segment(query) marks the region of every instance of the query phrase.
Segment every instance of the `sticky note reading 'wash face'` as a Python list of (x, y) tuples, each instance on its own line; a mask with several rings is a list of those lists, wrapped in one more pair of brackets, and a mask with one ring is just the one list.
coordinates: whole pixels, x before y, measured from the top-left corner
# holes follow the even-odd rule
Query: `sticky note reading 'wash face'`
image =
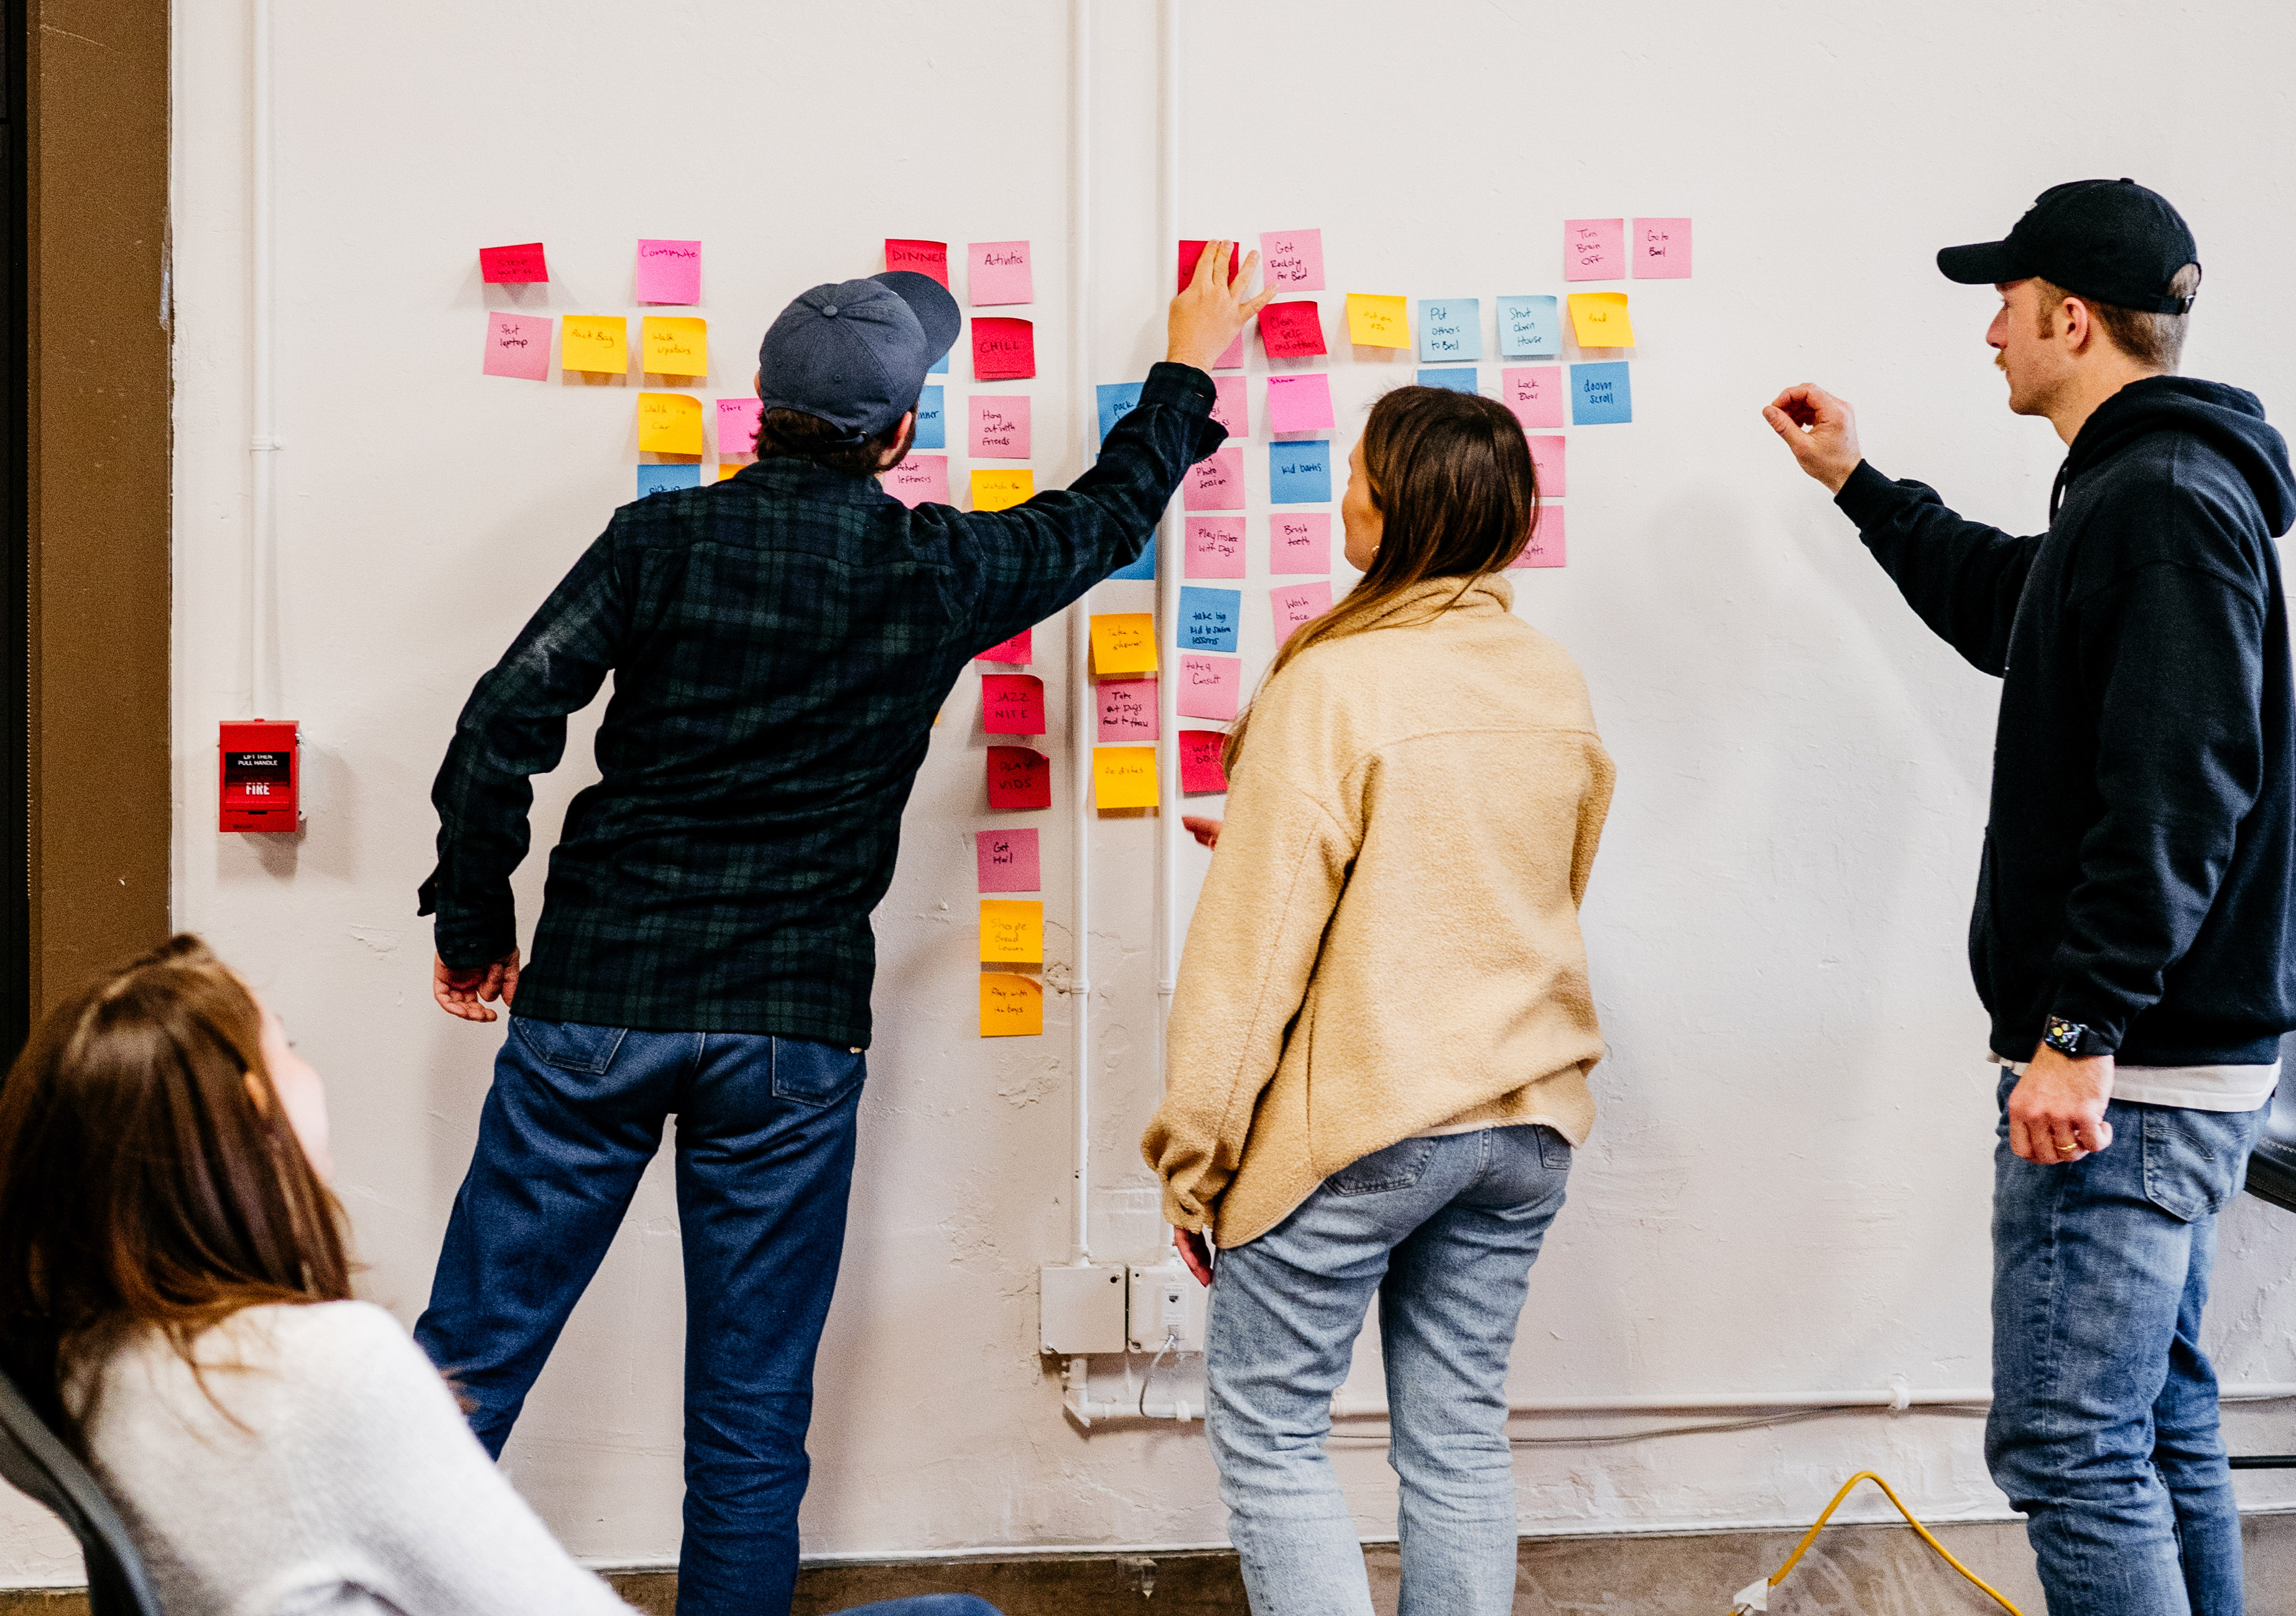
[(987, 788), (989, 808), (1000, 811), (1050, 808), (1050, 759), (1030, 748), (992, 745), (987, 751)]
[(1506, 367), (1501, 375), (1501, 398), (1525, 428), (1565, 425), (1561, 366)]
[(1406, 299), (1401, 296), (1349, 293), (1346, 298), (1346, 312), (1351, 344), (1400, 349), (1410, 348)]
[(702, 413), (701, 400), (684, 394), (645, 392), (639, 394), (639, 446), (640, 452), (699, 455), (703, 452)]
[(1026, 666), (1032, 661), (1032, 630), (1025, 629), (1010, 638), (977, 654), (976, 660), (1003, 664)]
[(717, 439), (718, 454), (721, 457), (752, 455), (763, 406), (758, 398), (722, 398), (716, 400)]
[(1479, 391), (1478, 371), (1472, 366), (1423, 368), (1417, 371), (1415, 379), (1418, 385), (1472, 394)]
[(1030, 454), (1030, 397), (1024, 395), (973, 395), (969, 398), (969, 452), (976, 458), (1027, 459)]
[(1039, 899), (980, 898), (980, 957), (982, 963), (1038, 964), (1043, 958), (1043, 901)]
[(697, 377), (708, 375), (706, 321), (696, 316), (643, 316), (641, 339), (642, 371), (666, 375)]
[(1176, 693), (1177, 711), (1183, 716), (1233, 722), (1238, 710), (1241, 687), (1241, 663), (1235, 657), (1185, 654), (1179, 659), (1179, 685)]
[(1244, 517), (1190, 515), (1185, 521), (1186, 552), (1184, 577), (1192, 578), (1240, 578), (1245, 576)]
[(1570, 293), (1568, 301), (1577, 344), (1583, 349), (1621, 348), (1636, 344), (1629, 316), (1628, 294), (1613, 292)]
[(1269, 517), (1269, 571), (1274, 574), (1324, 574), (1330, 571), (1330, 514), (1324, 513), (1278, 513)]
[(1541, 504), (1530, 541), (1514, 562), (1509, 564), (1511, 569), (1561, 567), (1566, 564), (1563, 508)]
[(1117, 422), (1138, 405), (1144, 384), (1140, 382), (1101, 383), (1096, 388), (1100, 439), (1103, 445)]
[(1670, 218), (1636, 218), (1632, 234), (1635, 278), (1689, 278), (1692, 274), (1692, 220), (1686, 217)]
[(1332, 469), (1329, 440), (1275, 443), (1269, 446), (1270, 501), (1276, 504), (1328, 503), (1332, 497)]
[(1320, 229), (1261, 233), (1260, 240), (1262, 286), (1284, 293), (1324, 290), (1325, 283)]
[(1279, 587), (1270, 592), (1275, 634), (1279, 647), (1300, 627), (1330, 609), (1332, 598), (1330, 582), (1320, 580)]
[(561, 363), (563, 370), (596, 373), (627, 374), (627, 318), (623, 316), (585, 316), (568, 315), (562, 321)]
[(1245, 504), (1242, 458), (1240, 447), (1225, 447), (1191, 466), (1184, 477), (1184, 511), (1242, 509)]
[(1039, 833), (1035, 827), (984, 831), (975, 833), (979, 891), (1034, 891), (1041, 890)]
[(1260, 312), (1257, 323), (1265, 351), (1270, 358), (1307, 357), (1327, 353), (1318, 305), (1312, 300), (1270, 304)]
[(1221, 761), (1226, 735), (1219, 731), (1184, 730), (1178, 734), (1181, 789), (1184, 794), (1225, 792), (1229, 788)]
[(902, 238), (889, 238), (884, 241), (885, 268), (889, 271), (906, 271), (926, 275), (946, 288), (949, 286), (947, 245), (944, 242)]
[(1565, 280), (1572, 282), (1623, 278), (1626, 274), (1624, 242), (1625, 223), (1623, 218), (1565, 220), (1564, 225)]
[(1029, 469), (1013, 470), (973, 470), (971, 473), (972, 508), (977, 513), (1000, 511), (1021, 504), (1034, 496), (1033, 471)]
[(974, 373), (976, 381), (1031, 379), (1036, 373), (1032, 324), (1028, 320), (1007, 316), (979, 316), (972, 322)]
[(1210, 413), (1211, 419), (1226, 427), (1233, 436), (1244, 439), (1250, 436), (1245, 393), (1246, 380), (1240, 375), (1215, 378), (1216, 398)]
[(1560, 331), (1557, 299), (1552, 295), (1508, 295), (1498, 298), (1498, 323), (1501, 356), (1507, 357), (1554, 357), (1560, 354)]
[(1267, 384), (1267, 421), (1270, 432), (1276, 435), (1332, 430), (1335, 423), (1327, 373), (1312, 373), (1295, 375), (1270, 376)]
[(1538, 494), (1541, 500), (1566, 496), (1565, 449), (1567, 439), (1560, 435), (1530, 435), (1527, 440), (1534, 467)]
[(1046, 734), (1045, 699), (1042, 679), (1027, 674), (986, 674), (981, 676), (983, 730), (987, 734), (1035, 735)]
[(636, 467), (636, 494), (640, 497), (674, 489), (699, 488), (701, 484), (701, 468), (697, 463), (674, 464), (642, 464)]
[(1095, 686), (1098, 717), (1097, 740), (1103, 743), (1152, 742), (1158, 738), (1157, 680), (1152, 678), (1103, 680)]
[(979, 996), (980, 1034), (983, 1038), (1041, 1036), (1043, 1032), (1043, 997), (1041, 985), (1030, 977), (1011, 972), (980, 972)]
[(1235, 653), (1242, 598), (1240, 590), (1184, 587), (1180, 590), (1178, 643), (1184, 649)]
[(1422, 299), (1419, 304), (1420, 331), (1418, 357), (1426, 362), (1454, 362), (1480, 358), (1480, 299)]
[(1632, 421), (1629, 365), (1624, 361), (1570, 365), (1571, 420), (1574, 425), (1623, 423)]
[(542, 283), (549, 281), (543, 242), (536, 242), (479, 249), (483, 283)]
[(916, 419), (913, 447), (922, 449), (941, 449), (947, 447), (944, 390), (939, 385), (922, 388), (915, 411)]
[(1033, 301), (1029, 242), (1024, 240), (972, 243), (968, 247), (969, 268), (968, 296), (973, 306), (1022, 304)]
[(884, 474), (882, 480), (888, 493), (912, 509), (923, 503), (949, 504), (948, 466), (946, 455), (912, 454), (895, 468)]
[(701, 242), (697, 241), (641, 239), (637, 244), (636, 302), (689, 306), (699, 302)]
[(1159, 798), (1155, 749), (1152, 746), (1105, 746), (1094, 749), (1095, 791), (1097, 808), (1103, 810), (1158, 807)]
[(549, 367), (551, 318), (493, 312), (488, 317), (483, 374), (519, 379), (545, 380)]
[(1154, 616), (1150, 612), (1093, 614), (1090, 620), (1093, 674), (1099, 678), (1136, 677), (1158, 671)]

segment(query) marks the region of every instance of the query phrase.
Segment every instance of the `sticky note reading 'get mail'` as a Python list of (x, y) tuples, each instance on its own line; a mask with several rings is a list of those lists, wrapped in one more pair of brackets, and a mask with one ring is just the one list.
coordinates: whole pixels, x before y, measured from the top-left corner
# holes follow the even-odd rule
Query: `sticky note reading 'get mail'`
[(979, 993), (980, 1036), (984, 1038), (1039, 1036), (1043, 1033), (1043, 997), (1041, 985), (1030, 977), (1011, 972), (980, 972)]
[(1136, 382), (1103, 383), (1095, 387), (1100, 439), (1103, 446), (1117, 422), (1138, 405), (1144, 384)]
[(1570, 365), (1571, 417), (1573, 425), (1625, 423), (1632, 421), (1629, 365), (1625, 361)]
[(1271, 376), (1267, 382), (1267, 422), (1270, 432), (1276, 435), (1332, 430), (1335, 424), (1328, 373)]
[(1401, 296), (1350, 293), (1346, 295), (1346, 312), (1351, 343), (1355, 345), (1403, 349), (1410, 348), (1406, 299)]
[(546, 379), (550, 357), (551, 319), (545, 316), (533, 316), (503, 313), (489, 314), (482, 374), (540, 381)]
[(663, 305), (691, 305), (698, 303), (701, 244), (698, 241), (642, 239), (637, 243), (636, 302)]
[(1329, 440), (1278, 442), (1269, 446), (1270, 499), (1275, 504), (1328, 503), (1332, 497), (1332, 469)]
[(1105, 746), (1094, 749), (1094, 769), (1096, 806), (1103, 810), (1158, 807), (1159, 798), (1155, 748), (1152, 746)]
[(1233, 722), (1238, 710), (1241, 689), (1241, 662), (1234, 657), (1188, 653), (1179, 657), (1179, 685), (1176, 693), (1177, 711), (1183, 716)]
[(1529, 435), (1527, 440), (1534, 467), (1537, 492), (1541, 500), (1566, 496), (1565, 450), (1567, 439), (1560, 435)]
[(1324, 290), (1325, 285), (1323, 250), (1319, 229), (1261, 233), (1260, 237), (1262, 286), (1285, 294)]
[(1039, 964), (1043, 957), (1043, 900), (1037, 899), (980, 898), (980, 957), (982, 963)]
[(1326, 513), (1275, 513), (1269, 517), (1269, 571), (1274, 574), (1327, 574), (1330, 570), (1330, 515)]
[(1242, 509), (1245, 504), (1242, 448), (1226, 446), (1192, 465), (1184, 476), (1184, 511)]
[(1329, 581), (1319, 580), (1280, 587), (1269, 592), (1275, 638), (1279, 646), (1301, 626), (1329, 610), (1332, 603), (1332, 590)]
[(1036, 373), (1032, 324), (1026, 319), (1006, 316), (977, 316), (972, 322), (974, 374), (976, 381), (998, 381), (1032, 378)]
[(1635, 278), (1689, 278), (1692, 274), (1692, 220), (1686, 217), (1635, 219), (1632, 238)]
[(625, 316), (587, 316), (567, 315), (562, 321), (561, 361), (562, 370), (597, 373), (627, 374), (628, 367), (627, 322)]
[(1026, 666), (1032, 661), (1032, 630), (1025, 629), (1018, 634), (977, 654), (976, 660), (1011, 665)]
[(1024, 240), (970, 243), (968, 249), (969, 268), (968, 295), (973, 306), (1022, 304), (1033, 302), (1029, 242)]
[(1242, 578), (1246, 573), (1244, 546), (1245, 519), (1241, 516), (1187, 516), (1184, 525), (1186, 550), (1184, 577), (1190, 578)]
[(984, 831), (975, 833), (979, 891), (1034, 891), (1041, 890), (1039, 834), (1035, 827)]
[(1233, 653), (1236, 652), (1241, 600), (1241, 591), (1183, 586), (1180, 591), (1178, 643), (1185, 649)]
[(1021, 504), (1034, 496), (1033, 471), (1029, 469), (1008, 470), (976, 470), (971, 472), (972, 507), (976, 513), (999, 511)]
[(1541, 504), (1529, 542), (1513, 562), (1510, 563), (1510, 570), (1518, 569), (1561, 567), (1566, 564), (1565, 526), (1563, 507)]
[(1564, 225), (1565, 280), (1573, 282), (1623, 278), (1626, 274), (1623, 218), (1565, 220)]
[(1557, 299), (1552, 295), (1504, 295), (1497, 299), (1500, 352), (1504, 357), (1554, 357), (1560, 354), (1560, 331)]
[(915, 409), (916, 420), (912, 448), (925, 449), (941, 449), (947, 447), (944, 389), (939, 386), (928, 386), (922, 389)]
[(1152, 612), (1094, 613), (1090, 620), (1093, 673), (1098, 678), (1134, 677), (1156, 673), (1158, 666), (1154, 618)]
[(1420, 332), (1418, 357), (1430, 363), (1472, 360), (1480, 358), (1480, 300), (1475, 299), (1422, 299), (1419, 304)]
[(1095, 687), (1098, 719), (1097, 740), (1101, 742), (1152, 742), (1158, 737), (1157, 682), (1155, 677), (1100, 681)]
[(1263, 308), (1256, 321), (1267, 355), (1272, 358), (1307, 357), (1327, 353), (1318, 305), (1311, 300), (1272, 304)]
[(1030, 454), (1030, 398), (1026, 395), (997, 395), (972, 394), (969, 400), (969, 452), (976, 458), (1028, 459)]
[(722, 398), (716, 400), (717, 439), (718, 454), (722, 457), (752, 455), (762, 410), (761, 401), (756, 397), (743, 398)]
[(885, 268), (889, 271), (906, 271), (928, 275), (946, 289), (949, 287), (947, 243), (943, 242), (905, 238), (887, 238), (884, 242)]
[(1178, 733), (1181, 791), (1186, 794), (1224, 792), (1229, 788), (1221, 760), (1226, 737), (1220, 731), (1187, 730)]
[(1505, 368), (1501, 377), (1501, 398), (1525, 428), (1564, 426), (1563, 393), (1559, 365)]
[(639, 395), (639, 446), (640, 452), (699, 455), (703, 452), (702, 413), (701, 400), (684, 394), (645, 392)]
[(1037, 735), (1046, 733), (1045, 698), (1042, 679), (1027, 674), (985, 674), (981, 676), (983, 730), (989, 734)]
[(1570, 293), (1568, 299), (1576, 343), (1582, 349), (1620, 348), (1632, 346), (1636, 343), (1629, 318), (1628, 294), (1613, 292)]
[(708, 375), (706, 321), (699, 317), (645, 316), (642, 319), (641, 346), (642, 371), (659, 374), (691, 377)]
[(1050, 759), (1030, 748), (992, 744), (987, 751), (987, 788), (989, 808), (1001, 811), (1050, 808)]
[(949, 504), (947, 457), (943, 455), (912, 454), (882, 478), (888, 493), (912, 509), (923, 503)]
[(549, 280), (543, 242), (536, 242), (479, 249), (483, 283), (515, 284), (545, 283)]

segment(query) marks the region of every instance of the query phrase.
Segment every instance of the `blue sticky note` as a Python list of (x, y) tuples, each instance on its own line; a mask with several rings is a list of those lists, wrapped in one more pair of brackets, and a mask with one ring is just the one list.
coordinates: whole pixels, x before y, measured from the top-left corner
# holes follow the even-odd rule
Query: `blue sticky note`
[(1422, 368), (1417, 371), (1416, 379), (1418, 385), (1459, 391), (1471, 394), (1478, 392), (1478, 372), (1473, 366), (1464, 367)]
[(916, 421), (914, 447), (919, 449), (942, 449), (946, 447), (946, 427), (943, 403), (944, 390), (938, 385), (922, 388), (916, 408)]
[(1233, 653), (1236, 652), (1242, 591), (1184, 586), (1180, 591), (1177, 644), (1184, 649)]
[(1552, 295), (1509, 295), (1497, 299), (1500, 353), (1508, 357), (1557, 357), (1560, 351), (1560, 326), (1557, 298)]
[(928, 374), (947, 374), (949, 371), (949, 354), (946, 351), (929, 366)]
[(1270, 502), (1278, 504), (1327, 503), (1332, 498), (1330, 445), (1328, 440), (1280, 441), (1269, 445)]
[(1632, 419), (1628, 362), (1577, 364), (1569, 367), (1573, 425), (1629, 422)]
[(1418, 304), (1420, 328), (1419, 359), (1431, 362), (1480, 359), (1480, 301), (1475, 299), (1421, 299)]
[(699, 463), (680, 463), (676, 464), (641, 464), (636, 469), (636, 494), (641, 497), (668, 489), (700, 487), (701, 482), (701, 468)]
[(1134, 562), (1109, 575), (1111, 579), (1131, 579), (1152, 581), (1156, 576), (1157, 537), (1152, 534), (1141, 556)]
[(1144, 383), (1136, 381), (1112, 384), (1099, 384), (1096, 389), (1100, 439), (1104, 443), (1115, 422), (1139, 403)]

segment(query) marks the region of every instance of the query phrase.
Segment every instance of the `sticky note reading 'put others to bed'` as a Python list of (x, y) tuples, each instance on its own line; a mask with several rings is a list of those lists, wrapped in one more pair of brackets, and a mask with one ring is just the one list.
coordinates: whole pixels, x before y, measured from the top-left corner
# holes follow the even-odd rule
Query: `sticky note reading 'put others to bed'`
[(975, 835), (980, 891), (1033, 891), (1041, 890), (1038, 830), (1032, 828), (981, 831)]
[(640, 239), (637, 247), (636, 301), (660, 305), (692, 305), (700, 302), (701, 242), (685, 240)]

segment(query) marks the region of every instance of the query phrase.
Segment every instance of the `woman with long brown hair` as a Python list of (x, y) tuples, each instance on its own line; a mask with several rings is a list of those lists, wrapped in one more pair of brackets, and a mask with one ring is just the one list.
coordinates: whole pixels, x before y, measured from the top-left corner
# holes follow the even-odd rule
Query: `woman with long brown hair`
[(1530, 1269), (1595, 1110), (1586, 1078), (1603, 1053), (1578, 917), (1613, 782), (1581, 675), (1562, 646), (1513, 616), (1505, 570), (1529, 541), (1538, 509), (1535, 473), (1521, 426), (1496, 400), (1416, 386), (1382, 398), (1354, 450), (1341, 511), (1357, 588), (1287, 641), (1228, 742), (1229, 808), (1188, 934), (1169, 1028), (1166, 1098), (1144, 1142), (1185, 1259), (1210, 1284), (1207, 1423), (1253, 1611), (1262, 1616), (1369, 1616), (1372, 1608), (1355, 1525), (1321, 1447), (1371, 1299), (1378, 1295), (1400, 1509), (1403, 1616), (1500, 1616), (1513, 1608), (1516, 1528), (1504, 1379)]

